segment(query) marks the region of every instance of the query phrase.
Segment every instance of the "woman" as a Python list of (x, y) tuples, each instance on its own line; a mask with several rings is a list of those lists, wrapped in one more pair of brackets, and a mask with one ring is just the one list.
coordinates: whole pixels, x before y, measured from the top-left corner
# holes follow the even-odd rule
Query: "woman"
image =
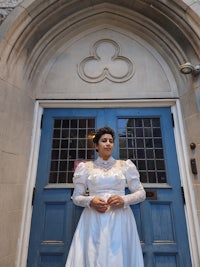
[[(128, 205), (140, 203), (145, 200), (146, 195), (139, 179), (139, 174), (135, 166), (130, 160), (124, 161), (120, 160), (116, 160), (112, 157), (112, 153), (114, 146), (114, 131), (108, 127), (98, 129), (93, 140), (98, 156), (97, 160), (93, 162), (80, 163), (76, 169), (74, 175), (74, 183), (75, 189), (72, 197), (74, 204), (85, 208), (80, 218), (71, 246), (68, 257), (67, 262), (65, 267), (144, 267), (141, 248), (134, 217), (131, 209)], [(126, 183), (132, 193), (125, 196), (125, 189)], [(87, 188), (89, 191), (89, 196), (86, 195)]]

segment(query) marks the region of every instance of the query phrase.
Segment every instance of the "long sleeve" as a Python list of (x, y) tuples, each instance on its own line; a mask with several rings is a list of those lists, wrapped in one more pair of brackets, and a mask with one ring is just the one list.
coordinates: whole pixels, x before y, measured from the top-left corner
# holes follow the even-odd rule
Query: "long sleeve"
[(146, 196), (146, 193), (139, 179), (139, 173), (136, 168), (136, 167), (132, 162), (131, 160), (128, 160), (124, 162), (124, 174), (126, 178), (127, 184), (129, 189), (132, 193), (123, 196), (124, 202), (124, 207), (126, 207), (130, 205), (137, 204), (145, 200)]
[(88, 171), (87, 164), (89, 163), (86, 163), (80, 162), (75, 171), (73, 179), (74, 187), (74, 191), (72, 197), (73, 203), (78, 206), (85, 207), (90, 207), (90, 201), (91, 201), (93, 197), (92, 196), (88, 196), (86, 195), (87, 187), (87, 183)]

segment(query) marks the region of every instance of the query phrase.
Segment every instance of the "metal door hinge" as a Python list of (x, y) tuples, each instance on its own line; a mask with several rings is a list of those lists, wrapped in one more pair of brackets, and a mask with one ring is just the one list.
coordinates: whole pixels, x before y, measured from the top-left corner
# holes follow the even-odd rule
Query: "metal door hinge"
[(42, 113), (40, 125), (40, 129), (42, 129), (43, 125), (43, 115)]
[(174, 116), (172, 112), (171, 115), (172, 125), (173, 129), (175, 125), (174, 122)]
[(184, 189), (185, 188), (181, 187), (181, 191), (183, 203), (185, 206), (185, 198)]
[(34, 205), (35, 193), (35, 187), (33, 188), (32, 197), (32, 207)]

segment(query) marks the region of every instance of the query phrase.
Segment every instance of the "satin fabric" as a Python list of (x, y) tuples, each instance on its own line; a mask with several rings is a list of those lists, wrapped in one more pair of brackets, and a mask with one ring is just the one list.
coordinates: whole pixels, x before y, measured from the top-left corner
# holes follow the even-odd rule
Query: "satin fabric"
[[(130, 161), (123, 162), (121, 161), (114, 161), (110, 168), (105, 168), (98, 164), (92, 163), (82, 163), (78, 166), (74, 176), (75, 189), (73, 196), (73, 201), (78, 205), (85, 207), (80, 219), (72, 241), (67, 261), (65, 267), (143, 267), (143, 257), (134, 216), (130, 207), (128, 204), (141, 202), (145, 197), (145, 193), (139, 180), (139, 176), (134, 164)], [(113, 194), (118, 194), (124, 198), (126, 205), (122, 208), (109, 208), (104, 214), (100, 213), (89, 207), (90, 201), (95, 195), (106, 200)], [(133, 193), (129, 196), (125, 196), (125, 187), (127, 183)], [(87, 188), (89, 189), (89, 196), (83, 195)]]

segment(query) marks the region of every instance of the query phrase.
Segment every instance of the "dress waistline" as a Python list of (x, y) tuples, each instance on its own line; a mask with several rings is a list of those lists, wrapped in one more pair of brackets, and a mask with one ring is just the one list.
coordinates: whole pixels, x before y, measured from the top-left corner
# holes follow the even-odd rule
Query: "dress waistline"
[(121, 196), (124, 196), (125, 195), (125, 191), (123, 190), (100, 190), (96, 191), (90, 191), (90, 194), (88, 195), (93, 196), (110, 196), (114, 194)]

